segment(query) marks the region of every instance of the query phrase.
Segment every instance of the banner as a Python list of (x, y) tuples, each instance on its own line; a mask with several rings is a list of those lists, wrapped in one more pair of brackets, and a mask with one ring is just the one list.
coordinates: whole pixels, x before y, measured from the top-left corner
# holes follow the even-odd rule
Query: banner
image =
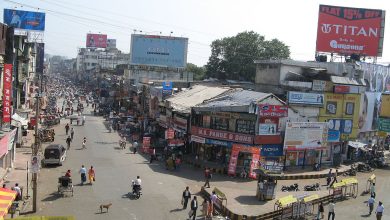
[(266, 117), (287, 117), (288, 115), (288, 108), (287, 106), (279, 105), (260, 104), (259, 106), (258, 104), (259, 112), (259, 116)]
[(258, 164), (260, 156), (259, 154), (253, 154), (252, 157), (251, 165), (250, 168), (249, 177), (253, 179), (257, 179), (257, 173), (253, 171), (258, 168)]
[(151, 137), (143, 137), (143, 143), (142, 150), (144, 153), (148, 152), (148, 151), (150, 147), (151, 141)]
[(86, 47), (97, 48), (106, 48), (107, 46), (107, 35), (103, 34), (87, 34), (86, 43)]
[(8, 134), (7, 134), (1, 138), (0, 141), (0, 157), (1, 157), (6, 154), (8, 153), (8, 142), (9, 144)]
[(324, 102), (324, 96), (323, 94), (313, 93), (294, 92), (289, 91), (291, 92), (288, 92), (288, 103), (291, 104), (297, 104), (310, 105), (314, 105), (323, 106)]
[(259, 124), (259, 135), (276, 135), (277, 133), (277, 124), (268, 123), (266, 124)]
[(239, 152), (239, 148), (238, 148), (235, 146), (234, 145), (231, 152), (231, 156), (229, 162), (228, 171), (228, 175), (236, 176), (234, 175), (236, 175), (236, 171), (237, 163)]
[(11, 121), (11, 113), (12, 108), (11, 104), (12, 96), (12, 64), (4, 64), (3, 86), (3, 123), (10, 123)]
[(288, 122), (286, 124), (285, 137), (284, 148), (290, 150), (316, 149), (320, 149), (326, 146), (327, 137), (328, 131), (328, 126), (326, 122)]
[(10, 9), (4, 9), (3, 19), (6, 24), (11, 27), (28, 30), (44, 31), (45, 27), (45, 13), (38, 12), (26, 11)]
[(354, 8), (324, 5), (319, 5), (319, 11), (317, 35), (316, 51), (342, 54), (349, 55), (354, 54), (377, 57), (382, 55), (383, 43), (379, 42), (383, 40), (384, 20), (384, 11), (380, 10), (359, 8)]
[(283, 145), (264, 145), (261, 147), (261, 151), (260, 155), (263, 157), (276, 157), (283, 156)]
[(382, 94), (381, 100), (381, 104), (379, 116), (382, 117), (390, 117), (390, 94)]

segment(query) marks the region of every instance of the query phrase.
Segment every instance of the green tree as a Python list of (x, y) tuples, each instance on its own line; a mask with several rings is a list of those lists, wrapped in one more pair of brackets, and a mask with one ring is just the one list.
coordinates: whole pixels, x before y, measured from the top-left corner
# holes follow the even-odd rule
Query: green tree
[(191, 72), (192, 72), (194, 76), (194, 80), (203, 80), (205, 77), (206, 70), (205, 67), (199, 67), (194, 64), (190, 63), (188, 63), (186, 67), (186, 71)]
[(273, 39), (269, 41), (265, 40), (264, 36), (262, 36), (252, 31), (247, 31), (236, 34), (236, 36), (219, 39), (213, 41), (211, 47), (211, 55), (206, 66), (206, 76), (221, 79), (243, 80), (252, 81), (255, 79), (256, 67), (253, 60), (276, 59), (287, 59), (290, 55), (289, 47), (277, 39)]

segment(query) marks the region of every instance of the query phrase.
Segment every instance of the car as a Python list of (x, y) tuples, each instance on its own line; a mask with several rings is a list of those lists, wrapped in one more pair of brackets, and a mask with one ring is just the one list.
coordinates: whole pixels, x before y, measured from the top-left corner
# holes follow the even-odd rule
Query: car
[(66, 148), (63, 145), (59, 144), (51, 144), (45, 148), (44, 154), (44, 158), (42, 161), (42, 163), (44, 166), (49, 165), (58, 165), (62, 166), (62, 165), (66, 158), (67, 154)]

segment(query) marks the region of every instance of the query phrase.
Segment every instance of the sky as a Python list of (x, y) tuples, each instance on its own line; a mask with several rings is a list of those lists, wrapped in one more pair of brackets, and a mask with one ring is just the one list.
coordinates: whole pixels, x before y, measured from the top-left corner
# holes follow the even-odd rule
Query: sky
[[(188, 53), (187, 61), (199, 65), (206, 65), (211, 52), (210, 45), (213, 40), (233, 36), (240, 32), (252, 30), (264, 36), (268, 40), (275, 38), (280, 40), (290, 47), (291, 59), (306, 61), (314, 59), (316, 40), (319, 4), (362, 8), (381, 9), (390, 12), (390, 3), (386, 0), (324, 0), (320, 1), (316, 0), (274, 0), (270, 1), (258, 0), (121, 0), (0, 0), (0, 6), (4, 8), (46, 12), (46, 25), (44, 34), (45, 52), (54, 55), (61, 55), (70, 58), (76, 57), (78, 48), (85, 47), (86, 33), (98, 33), (107, 34), (109, 38), (117, 39), (117, 48), (128, 54), (130, 47), (130, 34), (135, 33), (169, 35), (189, 38)], [(390, 63), (390, 32), (385, 28), (385, 34), (383, 54), (382, 58), (378, 58), (378, 62)], [(0, 13), (3, 18), (3, 9)]]

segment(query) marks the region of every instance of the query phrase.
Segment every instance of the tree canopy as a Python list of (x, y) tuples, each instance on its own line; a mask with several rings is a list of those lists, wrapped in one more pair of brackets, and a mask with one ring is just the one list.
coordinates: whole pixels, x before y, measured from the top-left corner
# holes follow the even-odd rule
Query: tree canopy
[(265, 37), (253, 31), (239, 32), (236, 36), (230, 37), (226, 37), (222, 39), (213, 40), (211, 47), (211, 55), (206, 66), (206, 76), (221, 79), (243, 80), (250, 81), (255, 81), (256, 65), (254, 64), (254, 60), (274, 59), (287, 59), (290, 55), (289, 47), (277, 39), (265, 40)]
[(187, 63), (186, 69), (188, 72), (192, 72), (193, 74), (194, 80), (202, 80), (204, 79), (206, 70), (204, 66), (200, 67), (196, 66), (196, 65), (191, 63)]

